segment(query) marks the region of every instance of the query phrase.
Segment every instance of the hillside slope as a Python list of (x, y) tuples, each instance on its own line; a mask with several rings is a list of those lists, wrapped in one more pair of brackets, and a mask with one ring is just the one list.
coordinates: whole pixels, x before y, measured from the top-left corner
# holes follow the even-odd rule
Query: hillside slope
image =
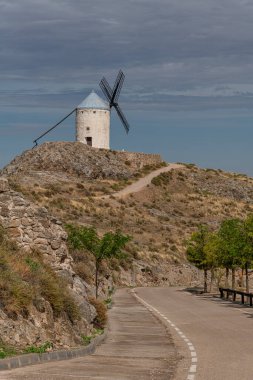
[[(134, 237), (128, 247), (129, 259), (126, 263), (113, 259), (110, 264), (104, 266), (104, 274), (107, 279), (103, 286), (114, 283), (122, 285), (168, 284), (177, 285), (196, 284), (199, 280), (198, 272), (186, 261), (184, 243), (199, 223), (205, 223), (215, 229), (223, 218), (238, 216), (242, 217), (253, 211), (253, 180), (243, 175), (224, 172), (220, 170), (200, 169), (192, 165), (186, 165), (154, 178), (151, 184), (139, 192), (132, 194), (122, 199), (112, 196), (128, 184), (161, 164), (157, 160), (157, 156), (145, 156), (149, 163), (154, 163), (145, 166), (146, 162), (138, 165), (137, 155), (132, 154), (132, 160), (127, 152), (114, 152), (85, 148), (81, 153), (76, 147), (76, 143), (50, 143), (29, 152), (17, 159), (4, 169), (3, 173), (8, 176), (11, 185), (32, 201), (48, 209), (51, 213), (64, 222), (82, 224), (96, 227), (100, 233), (118, 229)], [(89, 284), (93, 283), (94, 263), (87, 253), (86, 263), (74, 251), (73, 255), (75, 271)], [(95, 175), (87, 176), (86, 168), (82, 167), (83, 173), (75, 168), (79, 161), (90, 167), (90, 157), (98, 153), (100, 160), (99, 168)], [(61, 154), (63, 144), (72, 154), (64, 158), (69, 168), (62, 166), (62, 161), (53, 159)], [(106, 165), (113, 163), (113, 172), (118, 174), (113, 176), (111, 171), (104, 171), (100, 165), (110, 157)], [(36, 171), (31, 171), (37, 154), (41, 157)], [(54, 150), (54, 156), (48, 154), (48, 149)], [(124, 168), (124, 176), (122, 180), (122, 164)], [(124, 161), (119, 157), (124, 154)], [(102, 169), (103, 175), (98, 171)]]

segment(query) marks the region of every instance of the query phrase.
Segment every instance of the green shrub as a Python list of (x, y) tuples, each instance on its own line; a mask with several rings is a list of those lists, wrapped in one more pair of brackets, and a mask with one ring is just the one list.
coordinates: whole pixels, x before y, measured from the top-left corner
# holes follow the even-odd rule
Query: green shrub
[(39, 346), (34, 346), (34, 345), (26, 347), (24, 351), (24, 353), (44, 353), (48, 351), (49, 348), (50, 350), (53, 346), (51, 342), (46, 341), (45, 343)]
[(170, 181), (172, 177), (172, 173), (170, 172), (166, 173), (162, 173), (159, 175), (155, 177), (151, 180), (151, 183), (156, 186), (158, 186), (167, 185)]
[(16, 355), (17, 353), (17, 352), (12, 346), (6, 345), (0, 338), (0, 359), (3, 359), (7, 357)]

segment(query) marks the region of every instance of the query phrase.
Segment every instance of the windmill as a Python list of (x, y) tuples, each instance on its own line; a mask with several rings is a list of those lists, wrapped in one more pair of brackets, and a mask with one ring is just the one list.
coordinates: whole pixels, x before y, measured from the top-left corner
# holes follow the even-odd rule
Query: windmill
[(82, 103), (56, 124), (33, 141), (37, 147), (38, 141), (58, 126), (75, 112), (76, 114), (76, 141), (98, 148), (109, 149), (110, 137), (110, 119), (111, 109), (114, 107), (127, 133), (129, 132), (130, 127), (118, 103), (119, 98), (125, 77), (124, 73), (120, 70), (115, 81), (113, 88), (111, 88), (104, 76), (99, 84), (105, 96), (107, 101), (102, 100), (93, 90), (90, 94)]

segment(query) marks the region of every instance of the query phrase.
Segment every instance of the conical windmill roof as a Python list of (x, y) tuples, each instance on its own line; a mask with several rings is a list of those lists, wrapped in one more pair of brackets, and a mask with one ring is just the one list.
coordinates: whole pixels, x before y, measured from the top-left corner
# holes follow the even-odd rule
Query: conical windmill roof
[(80, 109), (95, 109), (106, 110), (110, 110), (109, 103), (108, 103), (101, 98), (93, 91), (79, 104), (77, 108)]

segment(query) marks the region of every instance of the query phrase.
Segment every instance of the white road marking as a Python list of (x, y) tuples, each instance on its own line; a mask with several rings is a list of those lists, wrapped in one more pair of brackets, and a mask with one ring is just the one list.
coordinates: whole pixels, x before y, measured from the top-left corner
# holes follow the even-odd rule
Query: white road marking
[(196, 373), (197, 369), (197, 367), (194, 363), (194, 365), (191, 365), (189, 372), (192, 373)]
[[(90, 375), (78, 375), (68, 374), (64, 373), (65, 378), (66, 377), (77, 378), (83, 379), (86, 378), (90, 378)], [(49, 376), (47, 375), (54, 376), (61, 376), (62, 378), (63, 374), (55, 373), (48, 373), (47, 371), (46, 375)], [(44, 374), (43, 372), (30, 372), (30, 374), (39, 375)]]
[(197, 354), (193, 345), (188, 338), (184, 335), (180, 329), (176, 327), (176, 325), (171, 322), (167, 317), (155, 308), (146, 302), (140, 297), (137, 295), (134, 289), (130, 290), (138, 300), (151, 312), (155, 312), (160, 316), (173, 327), (180, 337), (184, 340), (187, 345), (191, 355), (191, 364), (190, 368), (188, 372), (188, 375), (186, 380), (193, 380), (195, 379), (195, 375), (197, 371), (197, 364), (193, 364), (193, 363), (197, 363)]

